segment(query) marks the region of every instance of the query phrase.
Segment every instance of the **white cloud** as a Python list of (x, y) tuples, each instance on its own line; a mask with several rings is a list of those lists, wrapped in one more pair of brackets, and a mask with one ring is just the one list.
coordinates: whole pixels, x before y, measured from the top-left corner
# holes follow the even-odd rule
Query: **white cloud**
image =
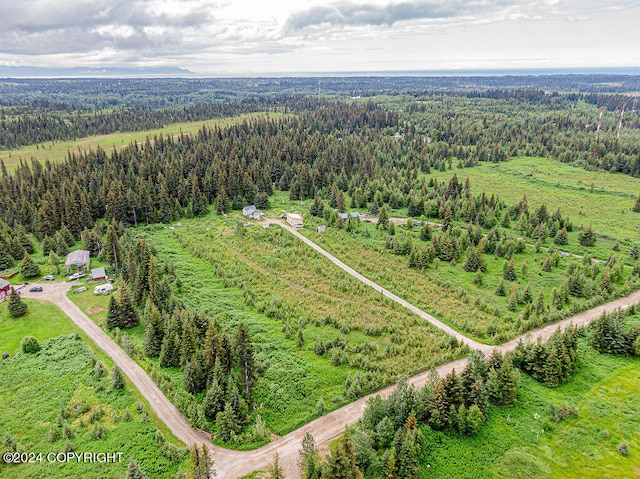
[(547, 63), (557, 65), (637, 64), (640, 58), (640, 35), (633, 19), (640, 18), (640, 0), (369, 0), (307, 1), (279, 0), (219, 0), (110, 0), (108, 4), (101, 0), (27, 0), (3, 5), (3, 31), (0, 43), (0, 63), (51, 66), (83, 66), (88, 65), (121, 66), (131, 63), (139, 66), (147, 64), (183, 67), (206, 73), (222, 72), (311, 71), (414, 69), (467, 65), (474, 67)]

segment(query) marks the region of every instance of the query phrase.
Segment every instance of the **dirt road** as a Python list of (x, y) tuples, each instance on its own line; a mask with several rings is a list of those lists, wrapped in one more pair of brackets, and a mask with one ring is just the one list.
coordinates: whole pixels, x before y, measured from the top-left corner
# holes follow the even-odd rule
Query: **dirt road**
[[(394, 386), (390, 386), (325, 415), (290, 433), (258, 449), (249, 451), (232, 451), (215, 446), (201, 433), (189, 425), (184, 417), (164, 395), (141, 367), (133, 360), (105, 333), (67, 297), (66, 293), (73, 284), (69, 283), (42, 284), (44, 291), (40, 293), (29, 293), (23, 290), (23, 296), (48, 300), (55, 304), (104, 351), (111, 356), (175, 436), (187, 444), (204, 443), (211, 449), (219, 479), (233, 479), (267, 467), (277, 452), (288, 479), (300, 478), (300, 472), (297, 466), (298, 454), (305, 432), (311, 432), (319, 445), (324, 445), (342, 433), (346, 424), (352, 425), (360, 418), (369, 397), (377, 394), (386, 397), (394, 390)], [(553, 324), (545, 326), (499, 346), (488, 346), (469, 339), (418, 308), (366, 278), (290, 227), (279, 222), (272, 221), (290, 232), (354, 277), (419, 315), (444, 331), (470, 346), (489, 355), (495, 348), (503, 352), (513, 350), (520, 339), (548, 338), (558, 327), (564, 327), (570, 324), (583, 325), (600, 316), (603, 312), (628, 307), (640, 301), (640, 291)], [(435, 370), (442, 376), (454, 369), (461, 371), (467, 363), (465, 358), (440, 365)], [(418, 388), (426, 383), (430, 373), (426, 371), (411, 378), (409, 382)]]

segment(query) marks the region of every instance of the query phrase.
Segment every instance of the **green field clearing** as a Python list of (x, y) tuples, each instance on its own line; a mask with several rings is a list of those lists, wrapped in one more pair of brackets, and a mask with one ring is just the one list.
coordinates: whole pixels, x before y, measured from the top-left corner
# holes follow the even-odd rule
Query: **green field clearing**
[(19, 351), (22, 338), (28, 335), (34, 336), (40, 342), (60, 335), (69, 334), (77, 329), (70, 320), (59, 308), (48, 302), (32, 299), (22, 299), (28, 306), (27, 314), (19, 318), (12, 318), (8, 311), (8, 300), (0, 305), (0, 353), (5, 351), (11, 354)]
[[(522, 373), (517, 405), (513, 407), (491, 407), (487, 421), (476, 437), (464, 437), (454, 432), (435, 432), (427, 428), (423, 429), (428, 445), (421, 477), (461, 479), (484, 478), (516, 479), (533, 478), (541, 479), (588, 478), (635, 478), (640, 474), (640, 420), (638, 415), (640, 359), (601, 355), (581, 341), (579, 371), (565, 384), (550, 390)], [(555, 424), (549, 420), (549, 402), (559, 406), (564, 403), (579, 408), (578, 418), (570, 418)], [(629, 443), (631, 454), (625, 458), (617, 452), (615, 447), (624, 440)]]
[[(12, 404), (12, 408), (3, 408), (0, 412), (0, 427), (4, 434), (11, 434), (26, 452), (43, 453), (43, 461), (19, 465), (0, 464), (0, 476), (7, 479), (38, 478), (65, 478), (86, 477), (123, 478), (131, 458), (135, 459), (148, 477), (169, 478), (174, 476), (180, 467), (186, 467), (186, 458), (171, 460), (163, 454), (163, 446), (156, 441), (156, 427), (148, 418), (132, 393), (126, 390), (112, 390), (109, 385), (109, 376), (98, 378), (93, 374), (93, 364), (97, 359), (87, 348), (82, 340), (70, 335), (46, 340), (41, 344), (42, 350), (36, 354), (17, 353), (2, 361), (2, 373), (0, 377), (0, 398), (3, 405)], [(51, 452), (64, 452), (71, 449), (77, 452), (122, 452), (122, 462), (106, 463), (46, 462), (46, 455)], [(94, 437), (101, 428), (105, 437)]]
[[(356, 270), (458, 330), (483, 342), (498, 344), (552, 320), (557, 320), (590, 307), (584, 298), (574, 298), (561, 310), (549, 310), (553, 288), (560, 286), (565, 281), (567, 268), (572, 261), (577, 263), (581, 260), (560, 257), (559, 265), (550, 272), (542, 272), (542, 266), (548, 254), (544, 249), (536, 254), (533, 247), (527, 247), (524, 253), (515, 255), (515, 267), (518, 278), (515, 282), (505, 281), (506, 296), (498, 296), (494, 293), (502, 277), (502, 268), (506, 258), (496, 258), (492, 255), (484, 255), (487, 266), (481, 285), (473, 284), (475, 273), (466, 272), (462, 269), (465, 259), (465, 255), (454, 265), (435, 260), (434, 266), (420, 271), (409, 267), (408, 257), (395, 255), (385, 247), (386, 232), (378, 230), (372, 224), (360, 223), (357, 234), (328, 227), (325, 233), (316, 233), (314, 227), (322, 220), (307, 216), (307, 226), (300, 232)], [(530, 282), (533, 303), (542, 292), (546, 309), (546, 320), (541, 316), (537, 318), (518, 319), (526, 306), (519, 304), (513, 312), (507, 309), (510, 288), (515, 284), (521, 296)], [(413, 228), (412, 245), (421, 247), (426, 244), (418, 238), (418, 228)], [(628, 287), (632, 289), (639, 287), (637, 278), (631, 278)], [(401, 239), (405, 234), (405, 228), (396, 228), (396, 236)], [(626, 269), (622, 279), (629, 279), (630, 272)], [(522, 276), (522, 265), (526, 262), (526, 274)], [(605, 301), (592, 298), (595, 304)], [(599, 293), (596, 287), (593, 294)]]
[[(256, 346), (256, 359), (260, 366), (260, 378), (256, 392), (256, 403), (261, 406), (259, 413), (272, 431), (282, 435), (318, 417), (316, 406), (321, 397), (329, 411), (356, 397), (394, 381), (398, 374), (412, 374), (464, 354), (464, 348), (453, 348), (449, 339), (424, 321), (399, 307), (344, 273), (280, 228), (246, 228), (241, 236), (234, 233), (234, 219), (210, 215), (203, 219), (181, 221), (183, 225), (172, 230), (158, 225), (135, 230), (136, 237), (149, 239), (156, 247), (159, 265), (166, 260), (173, 262), (181, 284), (175, 291), (188, 308), (195, 308), (216, 318), (224, 330), (230, 331), (241, 322), (248, 324)], [(83, 294), (69, 296), (84, 309), (106, 305), (106, 298)], [(143, 328), (139, 326), (123, 332), (137, 348), (142, 344)], [(314, 352), (317, 341), (341, 343), (320, 356)], [(177, 385), (181, 384), (181, 373), (163, 367), (161, 371)], [(345, 380), (356, 375), (361, 377), (352, 388), (345, 390)], [(157, 360), (137, 360), (148, 369), (157, 368)], [(302, 330), (304, 340), (300, 347), (296, 345), (298, 330)], [(104, 312), (89, 315), (101, 324)], [(413, 331), (413, 335), (400, 334), (407, 330)]]
[(226, 126), (246, 120), (257, 118), (277, 118), (283, 116), (280, 112), (244, 114), (237, 117), (171, 124), (160, 129), (135, 132), (120, 132), (75, 140), (50, 142), (42, 144), (25, 146), (17, 150), (0, 150), (0, 158), (10, 172), (21, 160), (28, 162), (33, 158), (39, 161), (58, 161), (67, 157), (69, 152), (76, 153), (80, 151), (94, 150), (100, 148), (108, 152), (116, 148), (121, 149), (134, 142), (144, 143), (148, 137), (152, 139), (156, 136), (178, 136), (182, 133), (187, 134), (194, 134), (205, 126), (210, 128)]
[(599, 171), (588, 171), (547, 158), (514, 157), (510, 161), (497, 163), (483, 163), (472, 168), (448, 170), (444, 172), (432, 170), (431, 176), (441, 181), (449, 181), (453, 173), (457, 174), (461, 182), (469, 178), (474, 196), (483, 192), (497, 195), (509, 205), (517, 202), (526, 194), (530, 208), (546, 203), (550, 211), (554, 211), (558, 206), (564, 215), (568, 215), (576, 227), (592, 225), (597, 233), (621, 240), (628, 239), (636, 242), (640, 236), (640, 214), (630, 211), (640, 191), (640, 178), (635, 178), (628, 175)]

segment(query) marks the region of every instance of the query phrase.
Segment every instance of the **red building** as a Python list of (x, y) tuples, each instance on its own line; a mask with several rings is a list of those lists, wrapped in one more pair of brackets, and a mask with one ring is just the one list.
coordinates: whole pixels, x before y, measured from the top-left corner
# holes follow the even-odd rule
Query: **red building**
[(0, 278), (0, 300), (2, 300), (10, 295), (11, 287), (10, 283), (5, 280)]

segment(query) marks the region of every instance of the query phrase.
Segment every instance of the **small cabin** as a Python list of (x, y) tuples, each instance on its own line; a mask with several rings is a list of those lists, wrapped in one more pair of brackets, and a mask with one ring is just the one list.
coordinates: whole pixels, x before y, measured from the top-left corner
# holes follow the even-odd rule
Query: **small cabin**
[(91, 270), (91, 280), (94, 281), (106, 280), (107, 278), (106, 272), (104, 267), (100, 267), (102, 268), (96, 268)]
[(264, 213), (260, 210), (257, 209), (255, 205), (248, 205), (250, 206), (245, 206), (242, 211), (242, 214), (247, 218), (256, 220), (260, 220), (264, 217)]

